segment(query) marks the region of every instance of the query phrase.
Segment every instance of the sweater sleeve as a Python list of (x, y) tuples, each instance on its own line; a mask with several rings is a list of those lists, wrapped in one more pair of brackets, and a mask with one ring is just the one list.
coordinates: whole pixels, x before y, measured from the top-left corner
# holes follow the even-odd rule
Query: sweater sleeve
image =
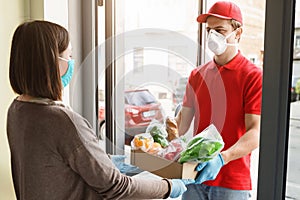
[(163, 180), (134, 178), (121, 174), (117, 168), (114, 165), (108, 156), (100, 147), (97, 139), (88, 122), (76, 113), (68, 113), (69, 116), (74, 125), (78, 137), (74, 137), (69, 139), (78, 139), (81, 144), (73, 150), (71, 154), (68, 157), (68, 163), (73, 170), (82, 177), (85, 182), (97, 192), (102, 199), (162, 199), (169, 192), (169, 188), (167, 182)]

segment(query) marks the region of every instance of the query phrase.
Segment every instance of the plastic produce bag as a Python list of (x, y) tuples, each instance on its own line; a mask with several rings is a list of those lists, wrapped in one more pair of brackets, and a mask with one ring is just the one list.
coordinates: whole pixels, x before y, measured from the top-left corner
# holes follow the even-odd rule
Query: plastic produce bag
[(148, 149), (147, 153), (155, 155), (158, 155), (162, 150), (163, 149), (159, 143), (155, 142), (153, 142), (152, 146)]
[(219, 153), (223, 149), (224, 145), (224, 143), (222, 138), (216, 127), (212, 124), (209, 126), (199, 134), (198, 134), (191, 139), (188, 143), (186, 150), (184, 150), (180, 155), (179, 163), (190, 162), (205, 162), (211, 159)]
[(175, 138), (177, 139), (172, 140), (166, 148), (161, 150), (159, 153), (159, 156), (164, 158), (168, 160), (175, 161), (177, 161), (179, 159), (180, 155), (181, 152), (185, 149), (187, 144), (184, 140), (185, 139), (179, 138)]
[(154, 141), (153, 142), (153, 137), (148, 133), (141, 133), (143, 134), (138, 134), (134, 136), (134, 138), (131, 142), (131, 148), (135, 150), (140, 149), (146, 152), (151, 148)]
[(160, 144), (163, 148), (167, 147), (169, 144), (167, 139), (166, 138), (168, 135), (167, 131), (165, 130), (165, 126), (157, 121), (158, 120), (153, 120), (149, 125), (146, 130), (146, 133), (150, 133), (150, 134), (153, 138), (154, 142), (156, 142)]

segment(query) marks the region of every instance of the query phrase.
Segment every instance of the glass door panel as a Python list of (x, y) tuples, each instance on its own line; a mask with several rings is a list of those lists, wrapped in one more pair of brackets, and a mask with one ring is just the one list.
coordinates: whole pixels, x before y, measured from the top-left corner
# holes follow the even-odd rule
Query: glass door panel
[(97, 21), (96, 19), (97, 25), (97, 50), (98, 54), (97, 58), (98, 68), (97, 67), (98, 75), (98, 88), (97, 86), (98, 92), (97, 90), (98, 96), (98, 109), (97, 113), (98, 119), (98, 136), (100, 139), (99, 141), (102, 148), (106, 150), (105, 121), (105, 17), (105, 10), (104, 1), (99, 1), (100, 4), (98, 4), (97, 9)]
[(294, 44), (293, 61), (292, 70), (290, 98), (291, 103), (290, 106), (290, 113), (289, 136), (288, 159), (287, 169), (286, 192), (286, 199), (300, 199), (300, 190), (299, 192), (300, 186), (300, 162), (298, 157), (300, 150), (300, 103), (299, 99), (300, 95), (300, 47), (300, 19), (299, 21), (300, 13), (300, 5), (298, 1), (296, 1), (295, 20)]
[(196, 66), (198, 46), (197, 47), (198, 29), (198, 24), (196, 20), (198, 12), (198, 0), (193, 0), (189, 1), (179, 0), (116, 0), (115, 8), (116, 12), (115, 17), (115, 30), (116, 34), (114, 39), (115, 43), (116, 71), (116, 104), (115, 108), (117, 113), (123, 113), (123, 116), (117, 115), (115, 120), (117, 127), (117, 137), (124, 137), (125, 145), (130, 145), (130, 142), (134, 135), (145, 132), (151, 121), (156, 120), (163, 123), (166, 116), (174, 116), (174, 109), (182, 100), (183, 95), (187, 78), (191, 70)]

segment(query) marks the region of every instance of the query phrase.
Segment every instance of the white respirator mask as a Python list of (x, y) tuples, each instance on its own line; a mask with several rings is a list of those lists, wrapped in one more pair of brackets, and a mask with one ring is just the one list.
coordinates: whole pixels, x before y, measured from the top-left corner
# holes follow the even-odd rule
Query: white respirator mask
[(228, 45), (229, 46), (238, 46), (238, 43), (234, 43), (234, 44), (227, 43), (227, 39), (233, 34), (237, 31), (236, 30), (229, 34), (230, 35), (225, 36), (220, 33), (219, 33), (213, 29), (212, 28), (209, 32), (207, 40), (207, 44), (209, 49), (216, 55), (220, 55), (224, 53)]

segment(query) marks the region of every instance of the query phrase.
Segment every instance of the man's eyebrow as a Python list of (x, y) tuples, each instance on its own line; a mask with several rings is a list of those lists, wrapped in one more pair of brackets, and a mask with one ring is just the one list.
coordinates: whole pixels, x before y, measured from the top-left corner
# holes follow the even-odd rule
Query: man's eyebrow
[(220, 26), (212, 27), (207, 26), (206, 29), (221, 29), (225, 27), (221, 25)]

